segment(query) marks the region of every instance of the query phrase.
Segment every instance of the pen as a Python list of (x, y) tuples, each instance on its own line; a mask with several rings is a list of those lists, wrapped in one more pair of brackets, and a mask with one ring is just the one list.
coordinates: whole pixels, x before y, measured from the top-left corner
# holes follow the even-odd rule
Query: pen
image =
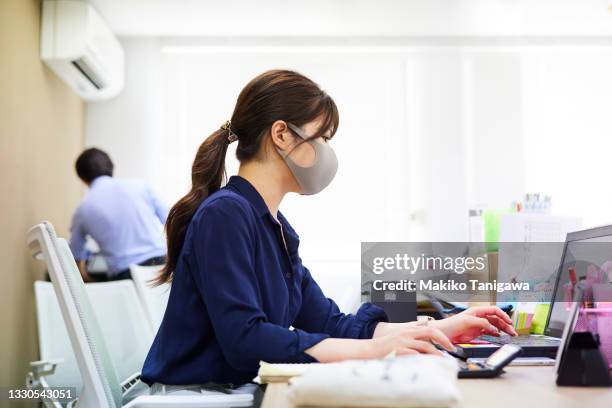
[(577, 281), (577, 278), (575, 268), (571, 267), (569, 269), (569, 274), (570, 282), (573, 284), (571, 285), (576, 285)]

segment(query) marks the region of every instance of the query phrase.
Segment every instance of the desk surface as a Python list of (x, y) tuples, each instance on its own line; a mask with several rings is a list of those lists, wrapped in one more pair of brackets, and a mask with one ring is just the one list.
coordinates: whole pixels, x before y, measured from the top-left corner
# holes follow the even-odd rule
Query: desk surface
[[(531, 407), (554, 408), (578, 407), (583, 408), (612, 408), (612, 388), (562, 387), (557, 387), (554, 382), (554, 367), (507, 367), (504, 375), (494, 379), (459, 379), (459, 386), (464, 398), (459, 406), (463, 408), (506, 408)], [(287, 398), (286, 392), (288, 386), (284, 383), (269, 384), (261, 408), (289, 408), (293, 407)]]

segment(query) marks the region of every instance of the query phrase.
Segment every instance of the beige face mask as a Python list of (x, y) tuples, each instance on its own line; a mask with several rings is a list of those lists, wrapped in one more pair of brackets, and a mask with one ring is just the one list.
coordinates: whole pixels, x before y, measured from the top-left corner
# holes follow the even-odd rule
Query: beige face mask
[(333, 149), (326, 143), (320, 143), (313, 140), (308, 140), (300, 128), (290, 123), (286, 123), (292, 132), (302, 139), (312, 147), (315, 153), (315, 161), (310, 167), (303, 167), (294, 162), (290, 156), (291, 152), (287, 155), (279, 151), (284, 160), (300, 186), (304, 195), (313, 195), (325, 189), (331, 182), (337, 173), (338, 165), (338, 159)]

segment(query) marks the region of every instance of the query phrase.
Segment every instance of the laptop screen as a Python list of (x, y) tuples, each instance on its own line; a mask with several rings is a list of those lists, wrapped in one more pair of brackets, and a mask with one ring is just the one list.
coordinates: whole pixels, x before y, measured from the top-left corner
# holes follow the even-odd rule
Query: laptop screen
[[(586, 298), (593, 299), (593, 290), (597, 291), (598, 286), (610, 286), (610, 280), (609, 276), (612, 272), (612, 225), (589, 230), (581, 231), (568, 234), (560, 264), (559, 270), (545, 332), (547, 336), (561, 337), (571, 309), (573, 292), (576, 286), (582, 288)], [(612, 299), (602, 298), (601, 301), (612, 301)]]

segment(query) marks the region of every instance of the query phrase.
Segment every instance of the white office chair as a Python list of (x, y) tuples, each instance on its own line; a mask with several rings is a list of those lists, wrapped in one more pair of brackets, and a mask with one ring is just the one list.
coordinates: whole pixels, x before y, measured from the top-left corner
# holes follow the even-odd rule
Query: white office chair
[(137, 292), (153, 331), (156, 332), (161, 324), (167, 305), (170, 291), (170, 285), (166, 283), (160, 286), (152, 287), (150, 281), (154, 279), (162, 267), (160, 266), (147, 266), (131, 265), (130, 269), (133, 281)]
[[(78, 400), (78, 407), (140, 408), (165, 407), (240, 407), (253, 405), (253, 394), (235, 393), (230, 394), (216, 393), (188, 396), (140, 395), (130, 400), (126, 397), (138, 382), (136, 376), (120, 385), (116, 371), (84, 284), (67, 242), (63, 239), (57, 237), (51, 223), (43, 222), (30, 229), (27, 238), (28, 245), (33, 256), (38, 259), (44, 259), (46, 263), (75, 356), (83, 384)], [(29, 386), (45, 386), (44, 374), (50, 370), (41, 369), (54, 363), (38, 362), (33, 367), (33, 372), (29, 374)]]
[[(138, 298), (134, 285), (130, 279), (120, 281), (86, 284), (86, 290), (91, 300), (94, 312), (100, 324), (102, 334), (107, 342), (111, 358), (120, 379), (127, 379), (135, 373), (140, 372), (154, 336)], [(35, 281), (34, 286), (36, 304), (39, 340), (40, 360), (60, 359), (64, 361), (57, 366), (54, 374), (46, 379), (50, 387), (75, 387), (78, 395), (82, 385), (77, 364), (63, 320), (59, 304), (51, 282)]]
[(47, 361), (56, 360), (62, 362), (56, 366), (54, 374), (46, 379), (49, 387), (73, 387), (78, 391), (82, 386), (77, 364), (74, 355), (56, 296), (51, 282), (36, 281), (34, 284), (38, 331), (39, 354), (42, 361)]

